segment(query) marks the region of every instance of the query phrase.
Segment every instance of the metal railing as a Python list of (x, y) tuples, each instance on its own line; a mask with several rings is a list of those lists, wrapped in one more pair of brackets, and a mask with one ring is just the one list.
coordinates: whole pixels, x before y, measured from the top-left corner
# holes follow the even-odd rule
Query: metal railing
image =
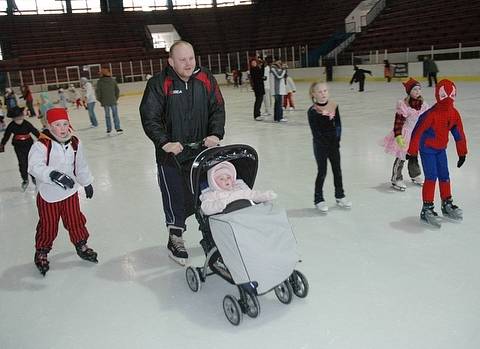
[[(337, 53), (341, 48), (334, 50), (328, 57), (324, 56), (319, 62), (308, 62), (309, 50), (308, 45), (304, 45), (248, 51), (239, 51), (231, 53), (219, 53), (197, 56), (197, 64), (206, 67), (214, 74), (220, 74), (231, 73), (234, 68), (243, 71), (248, 70), (249, 61), (252, 57), (261, 56), (272, 56), (282, 60), (291, 69), (318, 66), (329, 60), (330, 65), (333, 59), (336, 65), (373, 64), (380, 64), (387, 58), (391, 63), (408, 62), (416, 62), (422, 60), (424, 56), (429, 56), (436, 60), (455, 60), (480, 58), (480, 46), (473, 46), (474, 43), (459, 43), (455, 45), (438, 47), (431, 46), (411, 51), (408, 47), (399, 52), (390, 52), (386, 50), (374, 50), (358, 52)], [(108, 67), (119, 83), (145, 80), (146, 74), (153, 75), (161, 71), (167, 64), (167, 57), (163, 58), (93, 64), (74, 66), (63, 66), (6, 72), (6, 87), (16, 87), (24, 85), (41, 85), (43, 90), (48, 89), (57, 89), (61, 87), (66, 87), (70, 84), (78, 84), (81, 76), (91, 79), (95, 79), (99, 77), (101, 67)]]
[[(8, 87), (16, 87), (24, 85), (42, 85), (42, 89), (57, 89), (73, 83), (78, 84), (81, 76), (91, 79), (98, 78), (101, 67), (108, 67), (119, 83), (143, 80), (147, 74), (153, 75), (159, 72), (168, 64), (167, 57), (153, 59), (133, 60), (126, 61), (69, 66), (64, 65), (52, 67), (13, 71), (6, 71), (6, 83)], [(303, 45), (278, 48), (270, 48), (251, 51), (240, 51), (229, 53), (219, 53), (196, 56), (197, 64), (205, 67), (215, 74), (231, 73), (235, 69), (247, 71), (252, 57), (263, 56), (272, 56), (283, 61), (291, 68), (308, 67), (308, 45)]]
[(424, 55), (436, 60), (452, 60), (475, 59), (480, 58), (480, 46), (473, 46), (478, 43), (459, 43), (452, 45), (445, 45), (438, 47), (433, 45), (426, 47), (418, 47), (414, 50), (407, 48), (401, 51), (390, 52), (386, 49), (382, 50), (373, 50), (357, 52), (348, 52), (335, 55), (335, 59), (336, 65), (371, 64), (381, 64), (384, 60), (388, 60), (392, 63), (400, 63), (417, 62), (423, 60)]

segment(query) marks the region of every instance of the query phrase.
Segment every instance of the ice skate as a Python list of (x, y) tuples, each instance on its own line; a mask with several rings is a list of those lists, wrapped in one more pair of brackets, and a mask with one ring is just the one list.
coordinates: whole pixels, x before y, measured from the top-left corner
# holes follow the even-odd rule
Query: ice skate
[(424, 223), (428, 225), (432, 226), (436, 228), (440, 228), (441, 226), (440, 219), (437, 214), (434, 210), (434, 208), (433, 204), (424, 204), (420, 215), (420, 220)]
[(21, 189), (22, 191), (26, 191), (27, 188), (29, 183), (28, 180), (23, 180), (25, 181), (22, 181), (21, 185)]
[(441, 208), (443, 216), (444, 217), (451, 220), (455, 221), (459, 221), (463, 220), (463, 212), (458, 206), (454, 205), (451, 199), (446, 199), (448, 200), (442, 201), (442, 206)]
[(76, 249), (76, 250), (79, 257), (83, 259), (94, 263), (98, 263), (97, 254), (94, 250), (90, 248), (86, 245), (86, 241), (81, 241), (75, 245)]
[(395, 190), (402, 191), (402, 192), (406, 190), (406, 186), (404, 182), (401, 180), (396, 181), (392, 182), (392, 186)]
[(336, 205), (342, 208), (349, 209), (352, 207), (352, 203), (349, 201), (344, 197), (345, 198), (336, 199)]
[(420, 176), (416, 176), (418, 177), (411, 178), (412, 182), (417, 185), (419, 186), (423, 186), (424, 181), (422, 177)]
[(35, 252), (34, 261), (35, 264), (38, 269), (44, 277), (46, 273), (49, 269), (49, 262), (47, 258), (48, 250), (44, 249), (40, 249)]
[(181, 236), (177, 236), (176, 234), (170, 233), (167, 248), (169, 251), (169, 256), (172, 260), (181, 265), (185, 266), (188, 260), (188, 254), (186, 250), (184, 245), (184, 241)]
[(328, 211), (328, 206), (325, 201), (321, 201), (315, 204), (316, 209), (320, 211), (322, 213), (327, 213)]

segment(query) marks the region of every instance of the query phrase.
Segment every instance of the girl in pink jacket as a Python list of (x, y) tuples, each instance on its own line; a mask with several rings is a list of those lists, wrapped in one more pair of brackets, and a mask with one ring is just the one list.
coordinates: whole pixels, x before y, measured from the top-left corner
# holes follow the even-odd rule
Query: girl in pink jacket
[[(397, 102), (395, 114), (394, 127), (384, 139), (381, 143), (384, 147), (386, 153), (392, 154), (395, 158), (393, 166), (391, 179), (392, 187), (397, 190), (404, 191), (406, 186), (403, 180), (402, 170), (406, 159), (406, 155), (412, 132), (420, 115), (429, 109), (429, 105), (424, 101), (421, 95), (421, 87), (419, 82), (409, 77), (409, 80), (403, 83), (407, 97)], [(423, 180), (421, 176), (421, 171), (417, 160), (411, 160), (408, 160), (408, 172), (412, 182), (419, 185), (423, 185)]]

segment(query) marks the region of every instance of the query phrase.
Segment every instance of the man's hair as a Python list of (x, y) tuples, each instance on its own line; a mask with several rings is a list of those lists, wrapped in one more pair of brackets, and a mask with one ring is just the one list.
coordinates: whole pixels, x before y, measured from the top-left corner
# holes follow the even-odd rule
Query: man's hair
[(177, 46), (182, 45), (188, 46), (192, 48), (193, 51), (193, 47), (189, 42), (181, 40), (178, 40), (170, 47), (169, 56), (171, 58), (173, 57), (174, 51)]

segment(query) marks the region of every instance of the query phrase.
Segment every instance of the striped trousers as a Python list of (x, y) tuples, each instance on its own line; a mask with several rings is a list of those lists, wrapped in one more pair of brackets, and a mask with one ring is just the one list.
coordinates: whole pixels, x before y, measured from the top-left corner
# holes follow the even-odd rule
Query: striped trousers
[(74, 245), (83, 240), (87, 241), (89, 234), (85, 225), (87, 220), (80, 210), (80, 206), (79, 202), (78, 193), (75, 194), (61, 201), (52, 203), (47, 202), (38, 194), (36, 199), (39, 216), (39, 221), (36, 228), (35, 245), (36, 249), (45, 249), (49, 251), (52, 247), (54, 241), (58, 233), (58, 224), (61, 217), (64, 227), (69, 232), (70, 240)]

